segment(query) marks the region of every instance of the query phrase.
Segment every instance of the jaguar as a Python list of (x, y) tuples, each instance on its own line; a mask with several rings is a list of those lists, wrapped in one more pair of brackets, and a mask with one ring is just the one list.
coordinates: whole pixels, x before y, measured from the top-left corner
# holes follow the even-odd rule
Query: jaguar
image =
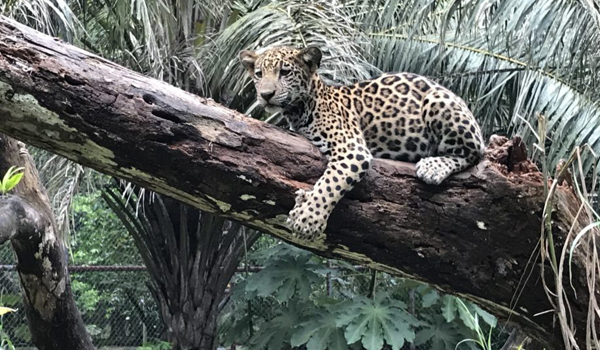
[(365, 176), (374, 157), (416, 163), (416, 176), (427, 184), (439, 185), (452, 174), (462, 171), (477, 162), (485, 150), (481, 128), (464, 101), (448, 89), (429, 78), (411, 73), (387, 73), (373, 79), (359, 82), (348, 86), (327, 85), (317, 72), (322, 58), (322, 51), (317, 46), (300, 49), (289, 47), (275, 47), (262, 52), (240, 51), (240, 61), (254, 82), (258, 102), (268, 112), (281, 112), (293, 130), (302, 134), (328, 157), (327, 169), (310, 191), (300, 190), (296, 193), (295, 205), (289, 214), (288, 223), (294, 234), (300, 239), (311, 240), (321, 238), (325, 230), (329, 216), (339, 200)]

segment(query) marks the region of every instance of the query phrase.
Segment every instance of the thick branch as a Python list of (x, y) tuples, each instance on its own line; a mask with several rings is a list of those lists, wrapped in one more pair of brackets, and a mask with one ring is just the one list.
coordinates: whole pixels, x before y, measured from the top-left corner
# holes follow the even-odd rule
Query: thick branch
[(18, 265), (17, 270), (19, 274), (26, 313), (33, 342), (40, 350), (54, 350), (63, 349), (86, 350), (94, 349), (74, 301), (70, 286), (67, 264), (66, 249), (56, 234), (54, 220), (45, 190), (40, 184), (31, 158), (23, 146), (13, 139), (0, 134), (0, 174), (4, 174), (11, 165), (24, 167), (25, 176), (15, 189), (16, 195), (0, 196), (0, 244), (9, 239), (16, 254)]
[[(191, 95), (166, 84), (140, 75), (76, 48), (69, 46), (3, 18), (0, 25), (0, 130), (29, 143), (52, 151), (82, 164), (160, 192), (204, 210), (217, 213), (314, 251), (321, 255), (348, 259), (428, 283), (478, 302), (492, 312), (517, 324), (527, 333), (553, 347), (561, 345), (539, 277), (538, 265), (527, 263), (538, 242), (544, 196), (539, 174), (505, 175), (492, 162), (485, 162), (469, 172), (453, 177), (440, 187), (428, 186), (414, 178), (414, 165), (387, 161), (376, 161), (365, 181), (339, 203), (329, 222), (326, 242), (297, 242), (282, 223), (294, 202), (294, 191), (299, 188), (309, 188), (324, 170), (324, 157), (302, 137), (249, 118), (206, 99)], [(569, 190), (559, 189), (555, 235), (563, 236), (570, 225), (570, 214), (578, 202)], [(573, 310), (577, 326), (583, 330), (586, 304), (584, 280), (576, 265), (574, 283), (579, 297)], [(534, 272), (524, 285), (519, 282), (533, 265)], [(514, 297), (523, 287), (525, 291), (515, 302)]]
[(45, 230), (44, 217), (35, 209), (18, 197), (12, 196), (2, 196), (0, 200), (0, 244), (17, 237), (22, 234), (30, 235), (37, 232), (35, 230), (43, 231)]

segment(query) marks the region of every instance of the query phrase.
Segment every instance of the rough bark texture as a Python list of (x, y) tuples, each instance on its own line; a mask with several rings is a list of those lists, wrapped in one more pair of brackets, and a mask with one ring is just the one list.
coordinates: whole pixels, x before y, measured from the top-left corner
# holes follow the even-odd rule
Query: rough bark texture
[(16, 140), (0, 134), (0, 174), (4, 174), (11, 165), (25, 167), (25, 177), (14, 190), (15, 195), (0, 197), (0, 244), (9, 239), (17, 256), (17, 269), (20, 279), (25, 308), (33, 343), (41, 350), (60, 350), (64, 349), (83, 350), (95, 350), (73, 299), (67, 267), (66, 249), (56, 234), (54, 220), (45, 190), (39, 183), (36, 170), (30, 157), (23, 145), (19, 146)]
[[(493, 156), (505, 165), (487, 161), (437, 187), (425, 185), (415, 178), (413, 164), (376, 160), (365, 181), (338, 204), (329, 221), (326, 242), (299, 242), (292, 237), (283, 223), (294, 202), (294, 190), (309, 187), (324, 170), (325, 158), (302, 137), (249, 118), (206, 99), (191, 95), (166, 84), (146, 77), (5, 19), (0, 19), (0, 131), (105, 173), (115, 175), (205, 210), (233, 219), (326, 256), (347, 259), (432, 284), (445, 291), (461, 295), (477, 302), (493, 313), (516, 324), (525, 332), (553, 348), (561, 348), (560, 332), (553, 322), (553, 315), (539, 278), (539, 263), (528, 263), (538, 244), (544, 196), (539, 172), (529, 172), (531, 164), (521, 159), (523, 148), (506, 145)], [(557, 193), (554, 232), (559, 250), (579, 203), (569, 188), (560, 188)], [(575, 261), (573, 283), (578, 296), (572, 309), (574, 321), (579, 330), (584, 330), (587, 301), (583, 268)]]
[(134, 239), (152, 279), (151, 290), (160, 308), (160, 314), (165, 325), (168, 339), (173, 345), (173, 350), (212, 350), (217, 348), (217, 318), (220, 310), (219, 306), (226, 295), (225, 291), (243, 256), (245, 246), (251, 246), (260, 234), (253, 230), (246, 235), (242, 230), (247, 231), (244, 227), (213, 214), (203, 212), (166, 197), (155, 195), (152, 200), (146, 200), (141, 203), (142, 209), (137, 210), (136, 204), (126, 200), (116, 192), (108, 191), (103, 195), (106, 201), (123, 222)]

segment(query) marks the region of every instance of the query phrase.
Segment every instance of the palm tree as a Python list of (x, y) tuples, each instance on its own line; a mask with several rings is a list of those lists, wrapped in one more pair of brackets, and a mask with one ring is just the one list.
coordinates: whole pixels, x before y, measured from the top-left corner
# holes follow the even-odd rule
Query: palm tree
[(108, 189), (102, 193), (106, 201), (123, 223), (134, 239), (153, 282), (150, 286), (151, 291), (157, 301), (166, 330), (168, 340), (172, 343), (174, 349), (213, 349), (217, 347), (216, 327), (218, 314), (226, 298), (226, 289), (247, 248), (259, 237), (259, 233), (210, 213), (206, 213), (172, 199), (156, 194), (142, 198), (138, 201), (129, 200), (119, 195), (118, 191)]

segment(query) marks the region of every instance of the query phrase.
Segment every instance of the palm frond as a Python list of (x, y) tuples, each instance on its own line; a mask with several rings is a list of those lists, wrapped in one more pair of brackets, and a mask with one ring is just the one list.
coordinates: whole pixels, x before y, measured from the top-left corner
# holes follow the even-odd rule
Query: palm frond
[(31, 153), (39, 173), (40, 179), (47, 189), (54, 213), (58, 229), (63, 237), (69, 237), (72, 231), (72, 204), (76, 195), (80, 193), (91, 193), (97, 191), (109, 178), (89, 168), (86, 168), (62, 157), (50, 153), (46, 151), (29, 147)]
[(0, 2), (0, 14), (7, 16), (27, 25), (39, 31), (55, 36), (69, 36), (75, 29), (78, 25), (78, 21), (66, 0), (9, 0)]
[(362, 8), (373, 7), (374, 11), (356, 11), (355, 17), (367, 34), (387, 34), (426, 38), (438, 37), (439, 49), (443, 52), (447, 40), (457, 45), (464, 45), (484, 50), (522, 62), (529, 67), (542, 70), (557, 77), (582, 90), (594, 91), (600, 75), (589, 67), (596, 67), (600, 61), (599, 51), (600, 47), (600, 11), (597, 6), (590, 5), (591, 0), (574, 1), (570, 0), (538, 0), (534, 1), (506, 0), (437, 1), (427, 0), (363, 0), (355, 6)]
[(77, 5), (74, 11), (81, 20), (85, 29), (78, 37), (83, 46), (105, 57), (143, 73), (185, 89), (197, 92), (202, 90), (204, 86), (203, 74), (197, 61), (197, 47), (203, 44), (208, 36), (222, 26), (223, 18), (231, 11), (229, 1), (220, 1), (212, 0), (203, 2), (202, 6), (195, 0), (181, 0), (173, 2), (161, 0), (136, 0), (129, 2), (119, 1), (115, 2), (107, 1), (83, 2)]
[(250, 0), (248, 6), (259, 6), (253, 10), (240, 8), (243, 4), (238, 3), (238, 10), (242, 16), (230, 25), (202, 50), (202, 66), (207, 78), (208, 87), (215, 97), (227, 104), (244, 92), (250, 82), (238, 60), (239, 51), (246, 49), (256, 50), (276, 46), (288, 45), (297, 47), (318, 46), (324, 51), (324, 58), (320, 70), (323, 77), (336, 83), (347, 83), (370, 77), (376, 69), (365, 60), (365, 51), (361, 47), (367, 44), (367, 39), (357, 28), (357, 24), (351, 20), (345, 12), (346, 8), (341, 2), (321, 0), (308, 2), (296, 1), (275, 1), (262, 6)]

